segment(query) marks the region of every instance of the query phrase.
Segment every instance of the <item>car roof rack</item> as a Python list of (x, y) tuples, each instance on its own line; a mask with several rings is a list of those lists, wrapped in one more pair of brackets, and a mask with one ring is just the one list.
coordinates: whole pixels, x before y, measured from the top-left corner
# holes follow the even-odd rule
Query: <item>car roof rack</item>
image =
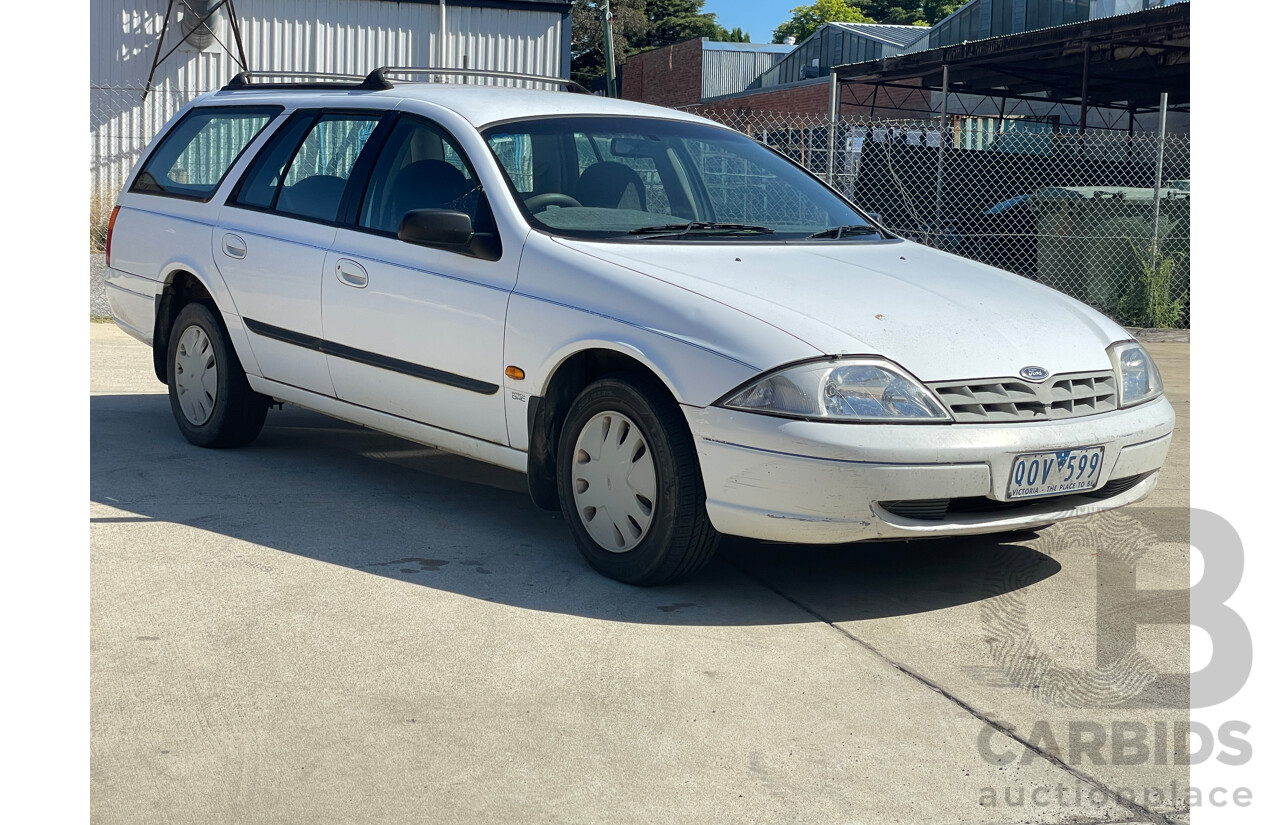
[[(362, 90), (385, 90), (393, 88), (395, 84), (387, 75), (428, 75), (506, 79), (561, 85), (567, 91), (580, 94), (591, 94), (586, 88), (571, 80), (541, 75), (490, 70), (435, 67), (401, 67), (384, 66), (375, 69), (367, 75), (295, 71), (240, 71), (221, 90), (267, 89)], [(428, 80), (394, 82), (432, 82)]]
[(362, 75), (298, 71), (246, 71), (238, 72), (221, 90), (236, 90), (254, 88), (279, 89), (367, 89), (371, 88), (384, 89), (391, 88), (389, 83), (374, 87), (366, 85), (370, 77)]
[(385, 66), (373, 70), (364, 80), (367, 89), (373, 87), (377, 84), (376, 88), (390, 88), (392, 82), (386, 75), (436, 75), (520, 80), (560, 85), (568, 92), (582, 94), (592, 94), (586, 88), (574, 81), (567, 79), (534, 74), (478, 69), (435, 67), (397, 67)]

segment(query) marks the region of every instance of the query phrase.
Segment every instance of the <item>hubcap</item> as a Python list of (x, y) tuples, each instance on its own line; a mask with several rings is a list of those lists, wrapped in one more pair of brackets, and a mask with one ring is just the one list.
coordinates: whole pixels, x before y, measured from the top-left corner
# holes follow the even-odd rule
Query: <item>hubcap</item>
[(182, 332), (177, 345), (175, 360), (175, 386), (180, 407), (189, 423), (200, 427), (210, 419), (214, 408), (218, 385), (218, 367), (212, 342), (201, 327), (192, 325)]
[(638, 545), (648, 532), (652, 520), (656, 498), (655, 466), (649, 446), (637, 426), (626, 416), (616, 412), (602, 412), (593, 417), (582, 429), (575, 445), (572, 478), (574, 505), (585, 528), (599, 546), (611, 552), (626, 552)]

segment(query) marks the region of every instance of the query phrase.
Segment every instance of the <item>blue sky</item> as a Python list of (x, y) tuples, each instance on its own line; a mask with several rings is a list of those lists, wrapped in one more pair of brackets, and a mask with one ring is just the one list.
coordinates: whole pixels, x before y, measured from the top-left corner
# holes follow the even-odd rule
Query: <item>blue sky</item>
[(772, 41), (772, 33), (776, 27), (790, 18), (790, 10), (797, 6), (809, 4), (802, 0), (706, 0), (703, 11), (717, 13), (718, 23), (729, 29), (740, 27), (750, 34), (753, 43), (767, 43)]

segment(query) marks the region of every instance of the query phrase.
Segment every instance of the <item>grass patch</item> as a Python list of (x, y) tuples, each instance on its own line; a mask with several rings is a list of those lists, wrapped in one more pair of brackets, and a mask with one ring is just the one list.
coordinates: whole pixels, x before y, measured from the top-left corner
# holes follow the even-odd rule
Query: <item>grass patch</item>
[(1155, 248), (1134, 245), (1134, 254), (1138, 267), (1136, 275), (1131, 279), (1126, 292), (1119, 299), (1117, 309), (1122, 323), (1128, 326), (1148, 328), (1174, 328), (1182, 325), (1189, 298), (1187, 257), (1179, 253), (1166, 254)]

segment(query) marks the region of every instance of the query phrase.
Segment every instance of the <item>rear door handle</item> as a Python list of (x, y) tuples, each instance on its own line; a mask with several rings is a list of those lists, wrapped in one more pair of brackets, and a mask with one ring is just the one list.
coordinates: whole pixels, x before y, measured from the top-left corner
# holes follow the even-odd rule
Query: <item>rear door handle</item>
[(245, 258), (247, 253), (247, 246), (244, 240), (236, 234), (225, 234), (222, 240), (222, 248), (225, 254), (232, 258), (241, 259)]
[(359, 264), (349, 259), (339, 259), (336, 264), (337, 279), (347, 285), (357, 288), (363, 288), (367, 286), (369, 279), (366, 270)]

